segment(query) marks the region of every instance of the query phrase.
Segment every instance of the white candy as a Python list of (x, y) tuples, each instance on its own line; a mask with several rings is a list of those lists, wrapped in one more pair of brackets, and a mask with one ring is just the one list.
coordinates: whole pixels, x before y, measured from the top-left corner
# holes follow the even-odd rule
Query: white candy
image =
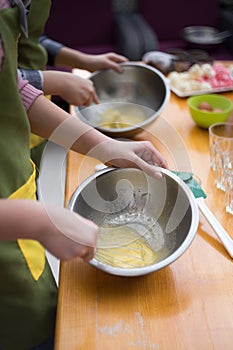
[(215, 76), (215, 72), (214, 70), (210, 64), (203, 64), (202, 67), (202, 75), (207, 77), (211, 78)]
[(182, 92), (189, 92), (201, 90), (211, 90), (212, 88), (210, 83), (202, 80), (204, 77), (211, 78), (215, 75), (215, 72), (213, 68), (210, 64), (207, 63), (202, 65), (196, 64), (190, 67), (190, 69), (186, 72), (179, 73), (174, 71), (170, 73), (168, 77), (171, 85), (172, 86), (178, 89)]

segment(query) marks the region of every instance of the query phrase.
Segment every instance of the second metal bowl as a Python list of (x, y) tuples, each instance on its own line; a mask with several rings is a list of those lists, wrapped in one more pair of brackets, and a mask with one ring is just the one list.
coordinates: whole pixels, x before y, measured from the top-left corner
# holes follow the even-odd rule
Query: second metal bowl
[[(123, 72), (119, 73), (109, 69), (96, 72), (89, 77), (93, 82), (97, 94), (101, 104), (92, 105), (89, 107), (75, 107), (76, 114), (85, 122), (91, 125), (100, 131), (112, 137), (127, 137), (140, 131), (155, 120), (161, 113), (169, 101), (170, 95), (170, 89), (166, 78), (160, 71), (148, 65), (131, 62), (122, 64)], [(106, 128), (102, 123), (102, 115), (109, 110), (118, 114), (130, 115), (130, 119), (127, 126), (121, 127), (121, 126)], [(136, 118), (134, 122), (133, 115), (143, 115), (143, 120), (139, 121)]]

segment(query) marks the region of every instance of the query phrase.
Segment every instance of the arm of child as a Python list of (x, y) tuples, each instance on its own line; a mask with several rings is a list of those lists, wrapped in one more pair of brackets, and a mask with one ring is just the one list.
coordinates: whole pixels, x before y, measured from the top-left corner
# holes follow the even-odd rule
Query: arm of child
[(97, 70), (104, 69), (112, 69), (117, 72), (121, 72), (122, 70), (119, 64), (128, 61), (126, 57), (118, 54), (114, 52), (110, 52), (102, 54), (97, 55), (84, 53), (78, 50), (67, 47), (59, 42), (55, 41), (44, 35), (39, 38), (41, 45), (46, 49), (48, 56), (48, 64), (52, 66), (61, 66), (72, 69), (75, 68), (84, 69), (93, 72)]
[(34, 102), (29, 109), (28, 114), (32, 132), (52, 141), (62, 146), (80, 153), (85, 154), (98, 159), (103, 163), (117, 167), (132, 167), (139, 168), (152, 176), (161, 177), (161, 174), (156, 170), (155, 164), (162, 167), (166, 168), (167, 164), (164, 158), (149, 141), (133, 142), (126, 142), (113, 139), (101, 133), (97, 130), (83, 122), (75, 116), (72, 116), (59, 108), (43, 96), (39, 96)]
[(55, 66), (65, 66), (71, 68), (78, 68), (87, 70), (93, 72), (97, 70), (106, 69), (112, 69), (119, 73), (122, 72), (122, 67), (121, 69), (120, 63), (126, 62), (129, 60), (124, 56), (120, 55), (114, 52), (107, 52), (109, 53), (95, 55), (91, 54), (88, 54), (63, 46), (55, 58)]
[(93, 83), (90, 79), (85, 79), (74, 74), (66, 72), (58, 71), (43, 71), (43, 91), (45, 95), (57, 95), (63, 98), (67, 102), (72, 105), (81, 106), (79, 105), (87, 106), (93, 103), (99, 103)]
[(68, 260), (76, 257), (80, 257), (85, 261), (89, 261), (94, 255), (97, 237), (98, 228), (94, 223), (67, 209), (58, 207), (44, 207), (40, 202), (31, 200), (23, 199), (14, 200), (8, 199), (0, 199), (0, 240), (31, 239), (39, 241), (48, 251), (61, 260)]

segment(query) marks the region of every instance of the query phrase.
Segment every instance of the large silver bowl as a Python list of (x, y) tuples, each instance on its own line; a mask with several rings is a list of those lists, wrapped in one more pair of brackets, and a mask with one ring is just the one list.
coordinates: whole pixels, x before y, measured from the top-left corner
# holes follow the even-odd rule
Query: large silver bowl
[[(122, 74), (109, 69), (98, 71), (92, 74), (89, 78), (93, 81), (96, 92), (101, 103), (85, 107), (75, 107), (76, 114), (85, 122), (93, 126), (100, 131), (112, 137), (126, 137), (139, 132), (155, 120), (161, 113), (169, 101), (170, 95), (170, 89), (166, 78), (160, 71), (148, 65), (141, 63), (128, 62), (122, 64), (123, 70)], [(132, 115), (143, 115), (144, 120), (136, 120), (128, 119), (129, 125), (122, 127), (116, 126), (117, 122), (112, 128), (107, 128), (102, 124), (102, 118), (103, 114), (110, 110), (125, 116)]]
[(147, 274), (161, 269), (170, 264), (180, 257), (190, 245), (195, 236), (199, 220), (198, 208), (194, 197), (191, 191), (185, 183), (178, 177), (168, 170), (160, 169), (163, 175), (162, 179), (156, 179), (149, 176), (140, 170), (128, 168), (124, 169), (106, 168), (96, 173), (85, 180), (75, 191), (70, 200), (69, 205), (70, 210), (76, 212), (85, 217), (93, 221), (100, 227), (106, 226), (106, 224), (116, 223), (122, 226), (127, 225), (138, 225), (140, 233), (145, 237), (147, 242), (157, 254), (161, 249), (166, 248), (166, 254), (162, 256), (154, 263), (150, 265), (141, 267), (132, 267), (126, 268), (111, 266), (110, 264), (99, 261), (96, 257), (92, 259), (90, 263), (97, 268), (114, 275), (127, 276), (135, 276)]

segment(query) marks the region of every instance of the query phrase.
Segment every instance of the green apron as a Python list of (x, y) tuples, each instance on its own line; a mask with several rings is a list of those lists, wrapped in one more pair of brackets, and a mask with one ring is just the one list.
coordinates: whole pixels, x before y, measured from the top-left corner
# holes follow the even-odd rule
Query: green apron
[[(54, 334), (57, 296), (57, 288), (43, 249), (38, 242), (26, 240), (0, 242), (0, 350), (27, 350), (43, 342)], [(17, 49), (19, 33), (18, 7), (1, 10), (0, 35), (4, 50), (4, 58), (0, 73), (0, 85), (1, 89), (0, 100), (0, 177), (0, 198), (35, 198), (35, 180), (32, 165), (30, 159), (30, 151), (29, 147), (30, 135), (29, 122), (20, 97), (17, 86)]]
[(18, 65), (20, 68), (40, 70), (44, 70), (46, 66), (47, 62), (47, 53), (43, 46), (39, 42), (39, 37), (44, 34), (44, 30), (45, 24), (49, 16), (51, 5), (51, 0), (32, 0), (30, 6), (28, 17), (28, 38), (21, 36), (19, 41), (18, 56)]
[[(44, 70), (46, 66), (47, 60), (47, 53), (43, 46), (39, 42), (39, 37), (44, 34), (44, 30), (45, 24), (49, 16), (51, 5), (51, 0), (32, 0), (30, 6), (28, 17), (28, 38), (21, 36), (19, 41), (18, 52), (18, 67), (21, 68), (39, 70)], [(31, 156), (39, 171), (40, 163), (44, 148), (46, 144), (46, 141), (38, 136), (33, 134), (31, 134), (30, 140)]]

